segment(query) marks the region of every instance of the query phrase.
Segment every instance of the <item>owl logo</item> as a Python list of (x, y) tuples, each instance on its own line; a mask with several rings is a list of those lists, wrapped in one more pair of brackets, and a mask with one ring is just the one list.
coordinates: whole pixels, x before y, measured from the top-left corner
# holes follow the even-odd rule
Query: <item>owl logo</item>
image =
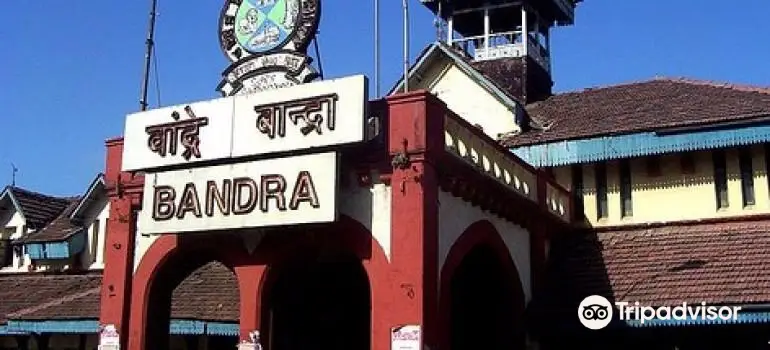
[(588, 329), (597, 330), (604, 328), (612, 321), (613, 307), (611, 303), (604, 297), (596, 295), (592, 295), (584, 299), (580, 304), (578, 308), (578, 317), (581, 323)]
[(607, 307), (603, 305), (595, 304), (586, 306), (583, 310), (583, 317), (588, 320), (603, 320), (607, 318), (609, 312)]

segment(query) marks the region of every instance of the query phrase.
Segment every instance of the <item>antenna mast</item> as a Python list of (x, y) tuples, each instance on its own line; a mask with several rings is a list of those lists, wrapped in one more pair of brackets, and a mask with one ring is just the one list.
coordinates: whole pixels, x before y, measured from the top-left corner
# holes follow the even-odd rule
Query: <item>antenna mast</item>
[(15, 187), (15, 185), (16, 173), (18, 172), (18, 168), (14, 165), (16, 164), (11, 163), (12, 169), (12, 185), (10, 185)]
[(403, 11), (404, 39), (403, 37), (404, 45), (403, 49), (404, 53), (404, 73), (403, 71), (404, 76), (403, 80), (404, 84), (404, 92), (408, 92), (409, 90), (408, 73), (410, 64), (409, 57), (409, 45), (410, 47), (409, 38), (409, 19), (408, 0), (403, 0)]
[(380, 63), (380, 0), (374, 0), (374, 35), (375, 45), (374, 49), (375, 61), (375, 69), (374, 76), (375, 83), (376, 97), (379, 98), (381, 93), (380, 84), (380, 72), (381, 68)]
[(151, 65), (154, 45), (154, 38), (157, 4), (157, 0), (151, 0), (151, 7), (148, 34), (146, 41), (146, 45), (145, 62), (142, 80), (142, 85), (140, 103), (141, 111), (146, 111), (148, 106), (147, 100), (150, 69)]

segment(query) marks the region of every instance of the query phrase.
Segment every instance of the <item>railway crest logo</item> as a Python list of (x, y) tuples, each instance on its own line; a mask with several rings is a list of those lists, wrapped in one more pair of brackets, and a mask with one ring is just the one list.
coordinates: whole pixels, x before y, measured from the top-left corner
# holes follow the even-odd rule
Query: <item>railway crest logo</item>
[(312, 60), (305, 52), (316, 34), (320, 18), (320, 0), (226, 0), (220, 16), (219, 37), (221, 46), (225, 54), (232, 63), (225, 71), (218, 89), (224, 96), (238, 95), (310, 82), (319, 76), (310, 64)]

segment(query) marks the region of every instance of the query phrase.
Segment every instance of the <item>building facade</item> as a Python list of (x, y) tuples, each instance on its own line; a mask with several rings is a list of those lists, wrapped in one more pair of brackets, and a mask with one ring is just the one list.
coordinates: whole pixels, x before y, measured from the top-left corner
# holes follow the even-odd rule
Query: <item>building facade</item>
[[(464, 8), (457, 3), (433, 1), (428, 6), (445, 19), (452, 36), (427, 48), (410, 71), (410, 88), (428, 90), (446, 102), (448, 106), (529, 164), (543, 170), (572, 193), (574, 214), (571, 233), (551, 243), (547, 285), (531, 305), (530, 333), (545, 348), (566, 348), (578, 343), (595, 348), (658, 348), (662, 349), (759, 348), (767, 347), (767, 288), (765, 263), (766, 229), (770, 203), (768, 195), (767, 118), (770, 114), (770, 89), (681, 78), (662, 78), (553, 95), (547, 46), (537, 51), (532, 42), (546, 42), (551, 25), (570, 21), (546, 21), (539, 34), (519, 35), (544, 17), (539, 14), (549, 10), (534, 4), (497, 4)], [(642, 323), (637, 320), (620, 320), (617, 309), (612, 323), (601, 330), (589, 330), (580, 323), (576, 313), (583, 299), (592, 295), (600, 295), (612, 302), (637, 302), (654, 308), (704, 304), (742, 308), (739, 316), (733, 320), (663, 319)], [(504, 5), (523, 15), (507, 15), (509, 28), (496, 28), (494, 19)], [(519, 36), (507, 41), (492, 40), (509, 29)], [(392, 91), (399, 92), (405, 86), (401, 81)]]
[[(52, 343), (57, 345), (53, 348), (70, 349), (95, 348), (98, 341), (95, 333), (82, 331), (76, 327), (72, 327), (72, 322), (88, 316), (88, 310), (99, 309), (96, 305), (101, 288), (101, 273), (104, 267), (104, 254), (105, 231), (109, 205), (103, 190), (103, 176), (95, 178), (84, 195), (75, 197), (54, 197), (12, 186), (6, 187), (0, 196), (0, 224), (4, 228), (0, 243), (0, 349), (47, 349)], [(72, 303), (72, 308), (61, 306)]]
[[(440, 20), (445, 39), (429, 45), (387, 98), (369, 100), (367, 89), (332, 80), (320, 82), (304, 51), (318, 24), (318, 1), (302, 1), (304, 13), (288, 6), (278, 34), (249, 27), (250, 14), (268, 5), (227, 1), (221, 15), (220, 41), (231, 64), (218, 87), (224, 98), (129, 115), (125, 135), (106, 142), (106, 167), (81, 198), (55, 198), (12, 187), (2, 192), (0, 253), (0, 320), (0, 349), (182, 349), (253, 348), (257, 330), (262, 347), (272, 350), (316, 348), (559, 349), (574, 347), (668, 349), (761, 348), (768, 343), (770, 288), (765, 262), (770, 240), (769, 128), (770, 89), (683, 79), (663, 78), (554, 95), (549, 36), (554, 27), (574, 24), (576, 1), (422, 1)], [(588, 330), (577, 317), (581, 301), (589, 295), (655, 307), (704, 304), (742, 308), (736, 320), (655, 320), (644, 323), (615, 316), (603, 330)], [(162, 153), (158, 130), (169, 125), (187, 130), (177, 153)], [(281, 111), (303, 109), (280, 123), (255, 96)], [(334, 203), (331, 220), (307, 219), (327, 207), (327, 199)], [(332, 116), (339, 119), (338, 128), (320, 129)], [(231, 112), (218, 120), (208, 118), (222, 110)], [(275, 171), (248, 181), (266, 167)], [(317, 160), (333, 154), (334, 163)]]

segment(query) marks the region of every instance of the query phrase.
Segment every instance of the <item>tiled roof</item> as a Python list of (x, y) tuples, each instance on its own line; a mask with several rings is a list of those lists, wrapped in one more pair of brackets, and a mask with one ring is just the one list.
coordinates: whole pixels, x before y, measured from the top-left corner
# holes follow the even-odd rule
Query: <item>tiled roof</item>
[(734, 304), (769, 303), (770, 297), (770, 219), (741, 221), (684, 224), (670, 224), (658, 227), (621, 229), (593, 234), (577, 235), (569, 238), (551, 253), (554, 258), (558, 257), (551, 277), (560, 282), (553, 288), (557, 296), (577, 303), (587, 296), (597, 294), (618, 301), (628, 301), (661, 306), (675, 306), (685, 301), (689, 303)]
[[(6, 274), (0, 275), (0, 324), (5, 323), (7, 315), (43, 305), (99, 287), (101, 283), (101, 274), (82, 274), (74, 275), (34, 273), (35, 274)], [(61, 317), (65, 317), (71, 313), (75, 314), (83, 312), (76, 309), (68, 310), (59, 309)]]
[(19, 240), (26, 243), (39, 242), (48, 242), (65, 240), (74, 234), (83, 229), (83, 227), (74, 222), (70, 218), (70, 216), (79, 203), (79, 199), (73, 198), (68, 207), (63, 210), (58, 216), (41, 230), (40, 231), (31, 233)]
[(726, 122), (746, 121), (770, 116), (770, 88), (751, 87), (683, 79), (658, 78), (652, 80), (554, 95), (546, 100), (527, 105), (526, 109), (536, 128), (518, 135), (508, 137), (502, 141), (505, 146), (520, 146), (537, 143), (611, 135)]
[[(79, 275), (6, 275), (0, 276), (0, 309), (0, 325), (7, 319), (30, 320), (65, 319), (97, 319), (99, 316), (101, 284), (101, 274)], [(172, 295), (171, 318), (176, 319), (189, 319), (211, 321), (238, 322), (239, 316), (239, 292), (235, 275), (226, 267), (216, 261), (203, 266), (188, 276), (174, 291)]]
[(172, 318), (179, 319), (191, 319), (213, 321), (228, 321), (237, 322), (239, 318), (240, 300), (238, 284), (235, 275), (225, 266), (218, 262), (212, 262), (203, 266), (191, 274), (172, 292)]
[(56, 299), (48, 302), (39, 304), (28, 308), (17, 311), (8, 315), (8, 319), (17, 320), (45, 320), (66, 319), (70, 320), (75, 319), (93, 319), (99, 317), (101, 287), (97, 286), (92, 288)]
[(27, 227), (33, 229), (41, 229), (60, 214), (73, 200), (73, 198), (54, 197), (34, 192), (17, 187), (9, 187), (10, 191), (16, 199), (26, 220)]

